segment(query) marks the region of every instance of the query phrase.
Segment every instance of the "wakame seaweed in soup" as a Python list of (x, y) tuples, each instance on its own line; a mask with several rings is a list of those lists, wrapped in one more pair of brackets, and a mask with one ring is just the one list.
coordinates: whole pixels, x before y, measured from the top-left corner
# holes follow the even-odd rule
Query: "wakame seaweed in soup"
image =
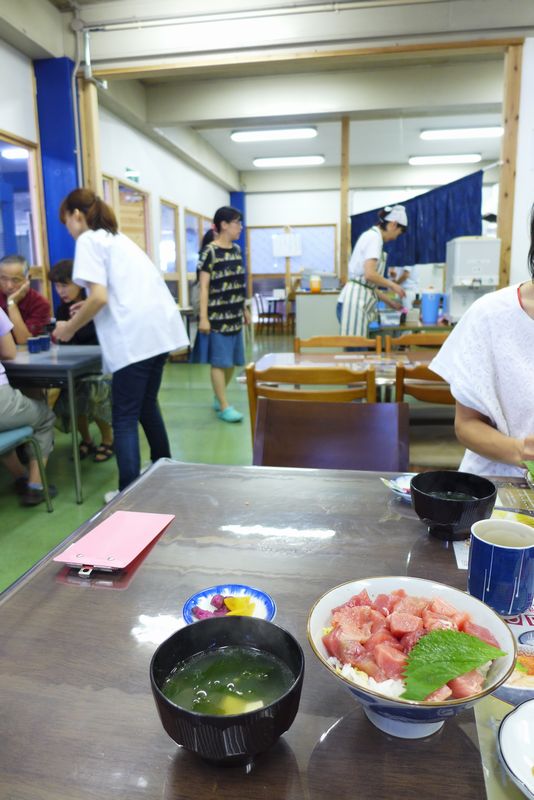
[(182, 708), (200, 713), (220, 715), (245, 713), (268, 705), (286, 693), (295, 680), (293, 673), (285, 663), (274, 655), (251, 647), (227, 646), (197, 654), (179, 663), (163, 684), (162, 691), (169, 700)]

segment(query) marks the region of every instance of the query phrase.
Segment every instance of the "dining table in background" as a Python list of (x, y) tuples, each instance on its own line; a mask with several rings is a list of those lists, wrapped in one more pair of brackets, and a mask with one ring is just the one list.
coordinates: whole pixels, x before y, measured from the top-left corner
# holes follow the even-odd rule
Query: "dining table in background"
[[(186, 464), (161, 460), (0, 596), (0, 736), (0, 796), (6, 800), (231, 800), (368, 800), (477, 799), (519, 796), (497, 769), (493, 742), (481, 755), (480, 742), (493, 733), (492, 720), (484, 722), (481, 740), (472, 709), (446, 721), (441, 732), (422, 740), (401, 740), (383, 734), (368, 721), (356, 700), (317, 660), (306, 640), (308, 610), (323, 593), (341, 582), (378, 575), (418, 576), (466, 589), (466, 572), (458, 570), (451, 546), (430, 536), (409, 506), (389, 492), (376, 473)], [(158, 644), (182, 625), (181, 604), (196, 590), (226, 581), (250, 584), (268, 592), (277, 603), (276, 623), (291, 632), (304, 648), (306, 664), (300, 709), (292, 726), (273, 748), (247, 767), (215, 767), (176, 745), (163, 730), (151, 693), (148, 665)], [(175, 518), (130, 574), (93, 573), (88, 579), (52, 560), (53, 555), (118, 510), (171, 513)]]
[(75, 387), (77, 379), (90, 374), (101, 373), (102, 367), (101, 350), (98, 345), (81, 346), (77, 345), (61, 345), (53, 344), (49, 350), (31, 354), (27, 349), (17, 349), (17, 354), (14, 360), (3, 362), (10, 383), (17, 388), (30, 387), (46, 388), (61, 387), (67, 390), (71, 428), (73, 465), (76, 499), (77, 503), (83, 503), (80, 458), (78, 445), (77, 408)]
[(396, 369), (396, 364), (414, 365), (421, 364), (428, 365), (439, 350), (433, 348), (419, 349), (377, 354), (373, 351), (365, 352), (341, 352), (332, 350), (331, 352), (304, 351), (300, 353), (284, 352), (265, 353), (255, 364), (256, 370), (261, 371), (271, 367), (288, 366), (305, 367), (318, 366), (333, 367), (337, 366), (358, 371), (370, 366), (374, 367), (378, 392), (378, 399), (389, 402), (392, 398), (392, 391), (395, 385)]

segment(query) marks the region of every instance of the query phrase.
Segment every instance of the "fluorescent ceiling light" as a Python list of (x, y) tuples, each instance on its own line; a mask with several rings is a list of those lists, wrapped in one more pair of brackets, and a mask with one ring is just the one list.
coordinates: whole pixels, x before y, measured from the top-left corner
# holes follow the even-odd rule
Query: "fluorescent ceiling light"
[(23, 160), (28, 158), (28, 152), (26, 149), (19, 147), (10, 147), (2, 149), (1, 154), (3, 158), (10, 160)]
[(307, 127), (305, 128), (297, 128), (258, 130), (251, 130), (235, 131), (231, 133), (231, 137), (232, 141), (239, 142), (276, 141), (286, 140), (309, 139), (317, 137), (317, 128)]
[(481, 154), (460, 154), (458, 155), (416, 156), (409, 157), (408, 161), (410, 165), (437, 165), (464, 164), (477, 163), (481, 161)]
[(467, 139), (490, 138), (498, 138), (502, 136), (504, 132), (503, 126), (487, 126), (485, 127), (446, 129), (424, 130), (420, 132), (420, 138), (424, 140), (456, 140)]
[(319, 155), (312, 155), (310, 156), (297, 156), (275, 157), (269, 157), (255, 158), (253, 161), (254, 166), (260, 168), (264, 168), (302, 166), (314, 166), (323, 164), (325, 160), (323, 156)]

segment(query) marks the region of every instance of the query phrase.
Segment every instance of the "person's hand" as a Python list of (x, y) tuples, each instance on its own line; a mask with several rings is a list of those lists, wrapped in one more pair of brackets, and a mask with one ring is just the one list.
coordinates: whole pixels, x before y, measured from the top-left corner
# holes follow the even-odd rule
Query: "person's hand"
[(246, 307), (243, 312), (244, 324), (246, 325), (250, 325), (252, 320), (251, 317), (250, 310)]
[(391, 285), (391, 290), (395, 292), (399, 297), (403, 298), (407, 295), (406, 294), (405, 290), (398, 284), (392, 280)]
[(18, 305), (21, 300), (22, 301), (27, 294), (30, 288), (30, 283), (28, 279), (12, 294), (8, 298), (12, 300)]
[(391, 308), (395, 310), (402, 310), (403, 306), (401, 302), (385, 297), (383, 299), (386, 304)]
[(397, 271), (395, 268), (391, 268), (389, 269), (388, 270), (388, 274), (387, 276), (393, 281), (395, 281), (397, 278)]
[(69, 311), (71, 319), (73, 317), (78, 313), (85, 302), (86, 301), (80, 301), (71, 305)]
[(209, 321), (207, 317), (203, 317), (201, 316), (199, 320), (198, 330), (202, 333), (210, 334), (211, 326)]
[(53, 331), (52, 336), (55, 340), (60, 341), (67, 342), (71, 340), (74, 334), (70, 331), (69, 323), (65, 321), (59, 321)]

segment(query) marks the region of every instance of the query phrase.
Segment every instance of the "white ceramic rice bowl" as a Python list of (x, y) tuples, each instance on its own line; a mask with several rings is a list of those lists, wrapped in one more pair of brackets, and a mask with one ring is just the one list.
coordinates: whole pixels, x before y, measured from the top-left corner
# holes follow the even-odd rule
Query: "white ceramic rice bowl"
[[(472, 706), (485, 696), (495, 691), (512, 674), (516, 657), (516, 642), (508, 626), (494, 611), (477, 599), (455, 588), (429, 580), (400, 576), (366, 578), (348, 582), (331, 589), (316, 601), (309, 614), (307, 628), (308, 640), (315, 654), (331, 675), (341, 682), (357, 697), (370, 721), (386, 733), (403, 738), (422, 738), (439, 730), (446, 719)], [(432, 598), (437, 597), (470, 614), (473, 622), (486, 628), (491, 632), (506, 655), (493, 662), (482, 691), (466, 699), (455, 699), (439, 702), (413, 701), (400, 698), (395, 699), (358, 684), (339, 674), (328, 661), (329, 656), (322, 641), (324, 628), (330, 627), (332, 609), (344, 603), (365, 588), (372, 599), (383, 593), (387, 594), (396, 589), (404, 589), (408, 595)]]

